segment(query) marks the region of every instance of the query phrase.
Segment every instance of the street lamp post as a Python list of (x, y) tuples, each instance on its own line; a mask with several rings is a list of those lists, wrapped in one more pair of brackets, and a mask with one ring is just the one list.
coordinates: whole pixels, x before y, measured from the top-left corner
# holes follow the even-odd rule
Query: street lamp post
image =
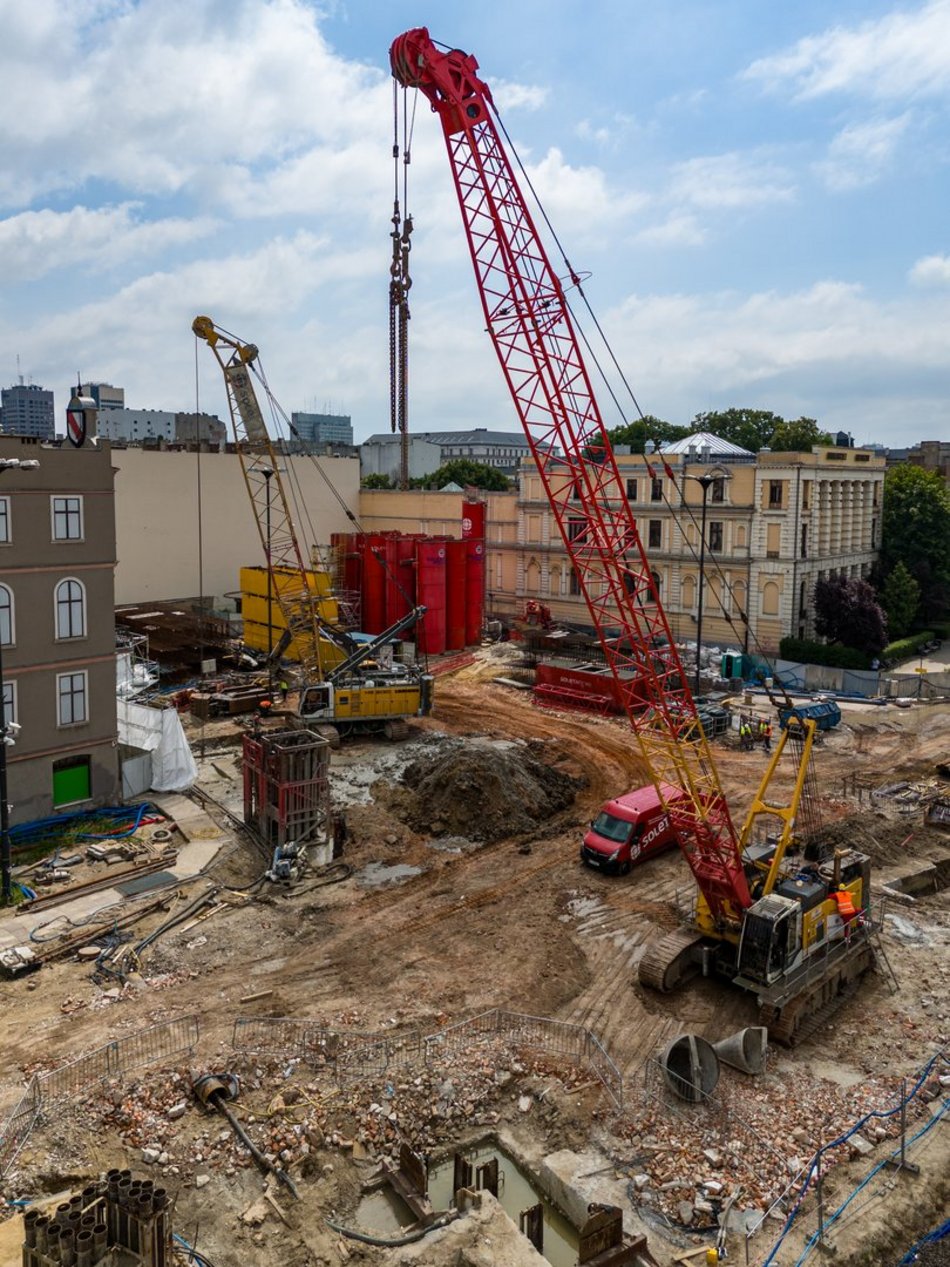
[(268, 692), (271, 696), (273, 692), (273, 666), (272, 662), (273, 642), (272, 610), (273, 600), (273, 582), (271, 528), (271, 481), (275, 473), (273, 468), (263, 467), (261, 473), (265, 479), (266, 497), (265, 523), (266, 537), (267, 584), (267, 646)]
[(702, 503), (698, 593), (697, 624), (696, 636), (697, 640), (695, 670), (694, 695), (698, 696), (700, 689), (700, 681), (702, 634), (704, 582), (705, 552), (708, 492), (716, 477), (708, 473), (688, 477), (699, 483), (702, 489)]
[[(7, 906), (12, 900), (12, 877), (8, 790), (6, 749), (14, 740), (15, 730), (13, 722), (7, 722), (2, 651), (4, 640), (4, 630), (0, 624), (0, 902)], [(32, 471), (39, 470), (40, 462), (34, 459), (22, 460), (14, 458), (0, 458), (0, 473), (13, 469)], [(8, 618), (8, 632), (12, 643), (12, 609)]]

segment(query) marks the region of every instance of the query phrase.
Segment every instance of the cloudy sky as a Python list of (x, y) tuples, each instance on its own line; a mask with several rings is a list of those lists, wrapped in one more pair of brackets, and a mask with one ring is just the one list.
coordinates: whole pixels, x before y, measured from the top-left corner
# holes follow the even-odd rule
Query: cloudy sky
[[(743, 406), (816, 417), (827, 428), (894, 445), (950, 436), (950, 0), (895, 5), (872, 0), (668, 0), (490, 0), (482, 6), (345, 0), (0, 0), (5, 53), (0, 142), (0, 382), (30, 381), (55, 390), (59, 427), (74, 375), (124, 386), (132, 407), (226, 410), (214, 358), (190, 334), (192, 316), (202, 312), (259, 347), (270, 384), (282, 407), (351, 413), (357, 439), (388, 428), (388, 317), (393, 111), (387, 47), (400, 31), (426, 22), (434, 38), (475, 53), (508, 131), (574, 267), (592, 274), (585, 291), (644, 410), (680, 424), (702, 410)], [(408, 209), (414, 214), (411, 428), (517, 427), (484, 331), (437, 122), (421, 99), (416, 113)]]

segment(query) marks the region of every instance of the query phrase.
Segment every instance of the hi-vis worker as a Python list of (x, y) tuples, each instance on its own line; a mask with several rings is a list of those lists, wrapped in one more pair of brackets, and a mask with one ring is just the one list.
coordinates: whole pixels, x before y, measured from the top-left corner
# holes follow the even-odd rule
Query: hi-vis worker
[(759, 722), (759, 737), (767, 753), (771, 751), (771, 745), (772, 728), (770, 720), (764, 720)]
[(739, 733), (740, 741), (740, 749), (744, 751), (750, 751), (753, 745), (753, 737), (751, 724), (745, 718), (740, 721)]

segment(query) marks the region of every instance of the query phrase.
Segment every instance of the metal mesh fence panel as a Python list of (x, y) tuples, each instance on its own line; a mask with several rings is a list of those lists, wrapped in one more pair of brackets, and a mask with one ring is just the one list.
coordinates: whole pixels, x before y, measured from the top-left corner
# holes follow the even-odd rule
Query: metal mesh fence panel
[(352, 1081), (364, 1078), (374, 1078), (394, 1069), (420, 1067), (425, 1061), (425, 1039), (417, 1031), (403, 1034), (384, 1035), (374, 1034), (363, 1035), (358, 1041), (355, 1035), (347, 1036), (347, 1040), (341, 1047), (338, 1059), (338, 1075), (342, 1081)]
[(35, 1080), (32, 1080), (20, 1101), (10, 1113), (0, 1129), (0, 1178), (4, 1175), (13, 1163), (30, 1134), (39, 1114), (39, 1102), (36, 1091)]
[(195, 1049), (199, 1035), (199, 1022), (197, 1016), (189, 1015), (158, 1024), (142, 1031), (114, 1041), (68, 1064), (36, 1077), (37, 1097), (41, 1107), (63, 1097), (79, 1093), (94, 1081)]
[(232, 1035), (232, 1044), (235, 1050), (270, 1055), (294, 1055), (306, 1060), (321, 1058), (327, 1062), (336, 1060), (340, 1044), (344, 1036), (317, 1022), (291, 1018), (256, 1017), (239, 1019), (235, 1022)]

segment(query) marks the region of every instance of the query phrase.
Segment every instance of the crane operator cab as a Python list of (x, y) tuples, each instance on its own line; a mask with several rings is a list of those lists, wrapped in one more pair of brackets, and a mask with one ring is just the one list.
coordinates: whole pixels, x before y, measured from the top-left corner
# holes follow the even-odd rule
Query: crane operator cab
[(839, 852), (835, 859), (782, 878), (770, 893), (758, 899), (745, 912), (738, 952), (738, 980), (740, 984), (767, 986), (785, 977), (820, 952), (828, 953), (838, 944), (844, 945), (866, 935), (867, 927), (861, 915), (868, 904), (870, 892), (870, 858), (854, 850)]

